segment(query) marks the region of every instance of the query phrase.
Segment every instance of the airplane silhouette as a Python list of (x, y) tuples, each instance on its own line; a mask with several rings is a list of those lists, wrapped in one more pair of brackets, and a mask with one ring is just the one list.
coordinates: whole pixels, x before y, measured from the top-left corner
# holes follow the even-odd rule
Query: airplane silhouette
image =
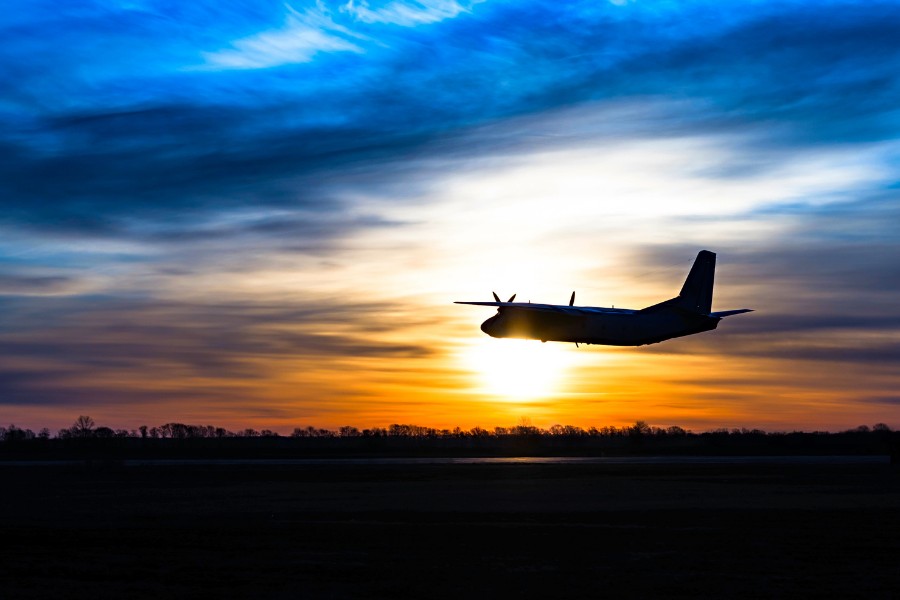
[(495, 338), (519, 338), (587, 344), (625, 346), (640, 346), (715, 329), (722, 318), (752, 311), (752, 309), (741, 309), (711, 312), (716, 254), (706, 249), (698, 253), (679, 295), (669, 300), (638, 310), (629, 309), (574, 306), (575, 292), (573, 291), (568, 305), (559, 305), (513, 302), (515, 294), (505, 303), (494, 293), (495, 302), (454, 302), (460, 304), (497, 307), (497, 314), (484, 321), (481, 326), (482, 331)]

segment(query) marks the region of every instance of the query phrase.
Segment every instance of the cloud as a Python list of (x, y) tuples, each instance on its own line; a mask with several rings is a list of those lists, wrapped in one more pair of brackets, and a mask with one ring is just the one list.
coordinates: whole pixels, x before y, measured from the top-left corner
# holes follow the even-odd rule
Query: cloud
[(59, 275), (37, 275), (5, 273), (0, 272), (0, 295), (42, 295), (63, 293), (71, 289), (74, 282), (73, 278)]
[(318, 53), (347, 52), (363, 53), (363, 48), (347, 39), (363, 37), (334, 22), (329, 13), (321, 3), (315, 7), (301, 12), (288, 7), (289, 13), (284, 26), (280, 29), (265, 31), (252, 36), (237, 40), (232, 43), (233, 48), (203, 54), (208, 67), (216, 69), (249, 69), (268, 68), (288, 64), (310, 62)]
[[(842, 18), (817, 18), (802, 6), (731, 11), (720, 20), (693, 21), (688, 13), (643, 10), (638, 4), (585, 10), (532, 3), (514, 6), (484, 4), (467, 19), (446, 19), (432, 28), (393, 28), (385, 45), (372, 45), (363, 61), (347, 49), (331, 52), (328, 63), (297, 65), (279, 73), (251, 69), (245, 73), (187, 73), (167, 59), (169, 75), (131, 73), (127, 79), (104, 69), (104, 80), (117, 91), (113, 96), (93, 92), (82, 69), (62, 69), (53, 88), (26, 72), (13, 74), (23, 96), (0, 115), (7, 126), (0, 140), (4, 152), (2, 208), (6, 223), (69, 233), (128, 235), (130, 229), (119, 222), (124, 214), (164, 222), (181, 219), (186, 207), (197, 217), (261, 204), (343, 210), (339, 196), (353, 185), (400, 189), (416, 166), (434, 170), (436, 151), (448, 151), (454, 139), (464, 141), (455, 151), (471, 159), (572, 141), (579, 122), (561, 139), (556, 129), (537, 137), (526, 118), (577, 106), (657, 106), (654, 115), (622, 113), (593, 128), (593, 141), (630, 136), (715, 135), (728, 131), (765, 132), (743, 138), (743, 161), (733, 160), (711, 176), (748, 175), (768, 169), (796, 144), (838, 144), (890, 138), (896, 130), (892, 73), (900, 60), (895, 45), (886, 43), (896, 18), (880, 4), (863, 9), (839, 5), (829, 8)], [(242, 44), (212, 54), (227, 63), (272, 66), (310, 58), (321, 39), (304, 35), (319, 31), (330, 43), (360, 47), (375, 32), (353, 28), (318, 6), (288, 13), (284, 27), (238, 38)], [(38, 35), (15, 30), (0, 64), (17, 65)], [(100, 21), (88, 19), (66, 33), (77, 56)], [(31, 53), (28, 62), (35, 72), (49, 72), (68, 57)], [(422, 4), (422, 11), (452, 11), (449, 4)], [(525, 118), (498, 135), (490, 127)], [(221, 29), (230, 32), (241, 19), (237, 13)], [(389, 3), (368, 11), (386, 11), (400, 5)], [(253, 14), (248, 22), (258, 24), (264, 17)], [(116, 16), (132, 25), (130, 13)], [(164, 33), (143, 29), (144, 36)]]
[(350, 14), (356, 19), (365, 23), (381, 23), (397, 25), (408, 27), (433, 23), (456, 17), (461, 13), (469, 11), (473, 2), (464, 5), (452, 0), (426, 0), (415, 2), (393, 1), (375, 9), (370, 8), (370, 4), (364, 0), (358, 1), (351, 0), (340, 9)]
[[(63, 237), (113, 237), (141, 239), (147, 231), (170, 229), (173, 236), (192, 228), (201, 239), (206, 231), (223, 229), (214, 223), (220, 215), (237, 214), (225, 221), (241, 221), (240, 213), (257, 213), (256, 226), (261, 226), (266, 213), (279, 208), (283, 223), (307, 223), (305, 236), (316, 235), (313, 224), (323, 223), (319, 238), (340, 232), (343, 212), (352, 215), (343, 221), (349, 230), (365, 223), (356, 219), (338, 190), (355, 184), (379, 186), (372, 174), (386, 175), (391, 169), (379, 167), (378, 160), (385, 150), (373, 145), (373, 133), (338, 130), (298, 133), (295, 139), (248, 138), (234, 131), (249, 125), (246, 114), (227, 110), (208, 110), (186, 106), (102, 114), (75, 115), (54, 121), (51, 126), (69, 149), (45, 157), (20, 146), (11, 146), (1, 171), (7, 184), (0, 205), (4, 210), (0, 225)], [(397, 148), (406, 143), (402, 138), (395, 141)]]
[[(287, 6), (288, 14), (284, 27), (265, 31), (231, 42), (232, 48), (203, 53), (207, 69), (256, 69), (311, 62), (319, 53), (351, 52), (361, 54), (366, 51), (361, 42), (373, 43), (377, 45), (382, 43), (368, 35), (336, 22), (335, 15), (320, 1), (314, 7), (299, 11)], [(453, 18), (469, 10), (471, 5), (462, 5), (452, 0), (434, 0), (419, 2), (394, 1), (374, 9), (365, 1), (357, 2), (351, 1), (339, 8), (339, 14), (349, 15), (354, 23), (396, 25), (406, 27), (429, 24)]]
[(99, 390), (117, 389), (121, 399), (162, 389), (189, 397), (196, 391), (210, 390), (229, 385), (253, 385), (262, 391), (288, 377), (296, 378), (296, 370), (313, 374), (326, 370), (328, 363), (378, 358), (411, 360), (431, 356), (432, 350), (416, 343), (391, 341), (384, 336), (406, 326), (395, 316), (388, 328), (381, 325), (378, 316), (390, 312), (390, 307), (378, 303), (344, 302), (315, 298), (283, 304), (259, 303), (207, 304), (106, 297), (71, 297), (23, 302), (8, 298), (1, 303), (7, 324), (0, 333), (0, 403), (22, 404), (56, 403), (66, 389)]
[(862, 401), (878, 405), (882, 405), (895, 406), (900, 405), (900, 396), (892, 395), (887, 395), (883, 396), (873, 396), (864, 398)]

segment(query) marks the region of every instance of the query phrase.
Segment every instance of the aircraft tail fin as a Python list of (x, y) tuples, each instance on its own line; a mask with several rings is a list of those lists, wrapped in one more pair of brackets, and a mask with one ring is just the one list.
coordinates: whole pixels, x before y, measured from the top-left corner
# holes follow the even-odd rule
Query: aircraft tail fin
[(687, 314), (709, 315), (711, 311), (716, 254), (707, 250), (702, 250), (698, 254), (678, 296), (671, 299), (643, 309), (639, 312), (655, 312), (661, 310), (677, 309)]
[(707, 250), (702, 250), (698, 254), (678, 296), (679, 300), (678, 304), (682, 307), (703, 314), (707, 314), (711, 312), (714, 279), (716, 254)]

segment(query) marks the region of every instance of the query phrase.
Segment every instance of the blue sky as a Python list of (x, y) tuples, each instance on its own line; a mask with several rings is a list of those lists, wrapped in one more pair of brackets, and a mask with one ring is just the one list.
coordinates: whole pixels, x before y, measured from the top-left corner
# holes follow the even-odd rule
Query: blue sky
[[(0, 17), (0, 187), (0, 418), (24, 424), (63, 423), (84, 412), (124, 424), (205, 418), (236, 423), (382, 424), (391, 419), (451, 426), (530, 416), (541, 426), (565, 419), (595, 422), (647, 419), (659, 424), (842, 428), (879, 420), (900, 427), (897, 363), (900, 358), (900, 206), (897, 185), (900, 126), (900, 5), (894, 2), (393, 2), (30, 2)], [(709, 335), (626, 353), (599, 350), (572, 355), (560, 388), (539, 400), (491, 399), (473, 382), (465, 354), (483, 316), (447, 303), (518, 290), (543, 301), (565, 300), (573, 287), (587, 304), (648, 305), (676, 288), (697, 250), (708, 247), (720, 255), (718, 308), (755, 307), (758, 311)], [(629, 366), (658, 374), (648, 383), (629, 377)], [(604, 360), (622, 367), (595, 375)]]

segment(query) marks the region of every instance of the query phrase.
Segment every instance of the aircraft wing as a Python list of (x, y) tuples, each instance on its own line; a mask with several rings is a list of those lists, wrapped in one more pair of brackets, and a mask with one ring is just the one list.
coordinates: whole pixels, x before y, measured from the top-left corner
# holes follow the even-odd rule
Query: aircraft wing
[(627, 309), (612, 309), (597, 307), (582, 307), (563, 305), (556, 305), (532, 303), (514, 302), (477, 302), (457, 301), (456, 304), (462, 304), (494, 307), (498, 308), (540, 312), (550, 312), (575, 316), (581, 316), (605, 313), (629, 313), (635, 312)]

